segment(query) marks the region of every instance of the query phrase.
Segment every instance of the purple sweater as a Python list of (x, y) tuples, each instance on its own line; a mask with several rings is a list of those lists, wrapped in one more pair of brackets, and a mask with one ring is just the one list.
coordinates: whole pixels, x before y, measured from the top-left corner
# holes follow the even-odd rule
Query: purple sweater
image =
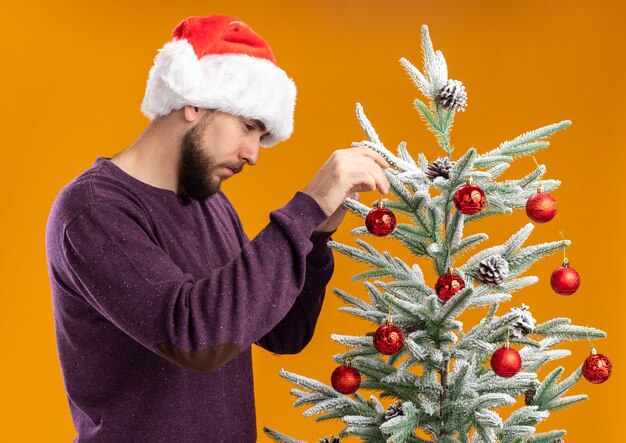
[(251, 350), (252, 343), (278, 354), (299, 353), (311, 340), (334, 264), (332, 251), (325, 245), (332, 233), (312, 233), (313, 229), (327, 217), (313, 198), (299, 191), (284, 207), (270, 212), (270, 222), (252, 241), (247, 238), (235, 209), (221, 191), (202, 202), (181, 199), (173, 191), (156, 188), (129, 175), (105, 157), (98, 157), (94, 164), (62, 189), (51, 208), (46, 230), (46, 246), (58, 351), (72, 419), (78, 433), (75, 442), (256, 442), (256, 427)]

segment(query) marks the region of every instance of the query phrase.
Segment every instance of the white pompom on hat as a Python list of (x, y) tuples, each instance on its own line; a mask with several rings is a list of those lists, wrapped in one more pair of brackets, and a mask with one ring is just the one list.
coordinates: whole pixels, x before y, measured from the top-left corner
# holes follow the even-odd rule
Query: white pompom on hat
[(266, 41), (238, 18), (224, 15), (212, 15), (204, 17), (189, 17), (177, 25), (172, 32), (173, 39), (160, 48), (150, 71), (141, 111), (151, 120), (158, 116), (162, 116), (188, 105), (217, 110), (231, 114), (261, 121), (269, 132), (261, 138), (261, 146), (269, 147), (290, 137), (293, 130), (293, 119), (296, 95), (296, 85), (277, 64), (273, 52)]

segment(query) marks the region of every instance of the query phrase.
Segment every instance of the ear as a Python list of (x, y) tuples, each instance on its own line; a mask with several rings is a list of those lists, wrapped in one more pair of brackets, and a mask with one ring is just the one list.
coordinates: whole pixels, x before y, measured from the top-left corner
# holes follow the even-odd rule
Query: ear
[(183, 108), (183, 113), (184, 117), (187, 122), (192, 122), (197, 119), (202, 115), (202, 110), (199, 108), (195, 106), (189, 105), (185, 105)]

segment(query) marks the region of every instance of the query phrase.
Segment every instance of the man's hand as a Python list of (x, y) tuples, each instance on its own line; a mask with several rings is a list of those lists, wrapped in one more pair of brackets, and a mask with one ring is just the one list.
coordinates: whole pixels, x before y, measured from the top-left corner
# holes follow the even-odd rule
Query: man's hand
[(374, 190), (378, 189), (382, 194), (387, 194), (389, 190), (389, 184), (383, 170), (391, 165), (379, 154), (364, 146), (346, 149), (341, 149), (334, 152), (303, 191), (315, 199), (320, 206), (329, 217), (326, 221), (316, 227), (314, 231), (325, 231), (329, 232), (337, 228), (345, 216), (346, 210), (340, 205), (347, 197), (359, 192)]

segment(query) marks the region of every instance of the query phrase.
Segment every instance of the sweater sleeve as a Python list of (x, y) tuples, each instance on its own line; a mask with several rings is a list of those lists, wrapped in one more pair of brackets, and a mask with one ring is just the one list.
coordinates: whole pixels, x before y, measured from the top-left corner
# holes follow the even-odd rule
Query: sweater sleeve
[(305, 281), (304, 286), (292, 308), (276, 327), (255, 343), (269, 351), (280, 354), (292, 354), (300, 352), (312, 339), (316, 324), (320, 314), (325, 295), (326, 287), (334, 271), (334, 261), (332, 250), (325, 245), (335, 231), (313, 233), (311, 237), (313, 249), (307, 256)]
[(313, 198), (302, 192), (298, 192), (285, 206), (270, 213), (270, 222), (254, 239), (245, 244), (237, 257), (220, 268), (208, 270), (202, 278), (183, 272), (149, 234), (150, 222), (142, 211), (125, 201), (93, 202), (67, 225), (64, 232), (63, 251), (76, 290), (103, 316), (135, 340), (168, 361), (190, 369), (209, 372), (225, 364), (269, 332), (288, 314), (305, 286), (308, 255), (314, 247), (311, 237), (313, 229), (327, 218), (326, 214)]

